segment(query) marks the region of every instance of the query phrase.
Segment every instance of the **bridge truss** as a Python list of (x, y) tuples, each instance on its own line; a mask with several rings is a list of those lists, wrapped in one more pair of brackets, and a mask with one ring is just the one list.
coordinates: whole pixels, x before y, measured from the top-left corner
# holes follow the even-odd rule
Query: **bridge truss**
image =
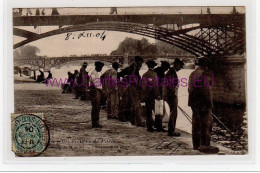
[[(80, 19), (80, 24), (76, 24), (71, 26), (64, 26), (57, 29), (45, 33), (39, 34), (18, 28), (14, 27), (13, 31), (14, 35), (26, 38), (27, 39), (14, 45), (14, 49), (34, 41), (44, 38), (60, 34), (79, 31), (96, 30), (103, 30), (123, 32), (131, 33), (149, 37), (165, 42), (180, 48), (198, 57), (203, 56), (211, 57), (218, 56), (225, 56), (244, 53), (246, 45), (245, 38), (244, 15), (232, 14), (218, 17), (209, 15), (197, 19), (197, 21), (193, 20), (187, 21), (189, 22), (200, 22), (199, 26), (182, 29), (180, 20), (175, 19), (180, 27), (178, 30), (174, 30), (152, 24), (148, 24), (147, 20), (143, 25), (140, 20), (124, 20), (123, 22), (117, 21), (104, 21), (97, 18), (97, 22), (83, 23)], [(150, 23), (158, 23), (158, 20), (154, 20), (152, 17)], [(183, 21), (183, 17), (181, 17), (183, 24), (189, 24), (185, 21)], [(131, 19), (131, 16), (125, 19)], [(231, 19), (228, 18), (229, 15)], [(191, 19), (193, 19), (191, 15)], [(132, 23), (137, 22), (139, 23)]]

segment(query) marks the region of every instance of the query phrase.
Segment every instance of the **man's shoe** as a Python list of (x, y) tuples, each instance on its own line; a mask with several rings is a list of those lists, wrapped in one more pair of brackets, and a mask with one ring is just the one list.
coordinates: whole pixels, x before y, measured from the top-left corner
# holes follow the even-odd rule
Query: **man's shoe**
[(175, 133), (168, 133), (168, 136), (180, 137), (182, 135), (179, 133), (173, 132)]
[(101, 125), (96, 125), (92, 126), (92, 128), (103, 128), (103, 126)]
[(198, 150), (201, 152), (209, 154), (214, 154), (219, 152), (219, 148), (217, 147), (211, 146), (207, 146), (203, 145), (199, 147), (198, 146)]
[(154, 132), (156, 130), (153, 128), (148, 128), (147, 131), (150, 132)]
[(141, 123), (136, 126), (140, 127), (144, 127), (147, 126), (143, 123)]
[(163, 128), (157, 128), (157, 132), (166, 132), (168, 131)]

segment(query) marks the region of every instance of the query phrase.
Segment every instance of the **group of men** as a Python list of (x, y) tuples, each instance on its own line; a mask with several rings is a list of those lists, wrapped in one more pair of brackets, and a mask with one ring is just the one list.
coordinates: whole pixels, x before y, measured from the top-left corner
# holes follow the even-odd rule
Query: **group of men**
[[(75, 87), (76, 93), (76, 98), (83, 97), (86, 90), (90, 91), (89, 92), (88, 96), (91, 101), (92, 109), (91, 113), (92, 123), (92, 128), (103, 128), (99, 123), (99, 115), (103, 98), (106, 97), (106, 103), (107, 119), (117, 119), (121, 121), (130, 121), (133, 126), (146, 127), (148, 132), (152, 132), (156, 131), (161, 132), (167, 132), (168, 136), (172, 136), (177, 137), (182, 135), (176, 132), (176, 127), (178, 100), (178, 77), (177, 72), (181, 70), (184, 65), (183, 61), (177, 58), (171, 64), (166, 61), (161, 61), (161, 66), (154, 68), (157, 66), (157, 62), (151, 60), (146, 62), (148, 69), (141, 78), (139, 73), (144, 61), (142, 57), (136, 56), (132, 64), (118, 72), (120, 65), (116, 62), (112, 64), (112, 68), (107, 70), (101, 76), (101, 73), (104, 63), (99, 61), (95, 62), (95, 68), (90, 74), (86, 71), (87, 63), (84, 63), (79, 73), (76, 69), (74, 74), (70, 74), (68, 78), (74, 78), (78, 76), (79, 82), (90, 84)], [(212, 106), (213, 108), (211, 90), (209, 86), (203, 85), (200, 87), (194, 87), (193, 82), (197, 81), (205, 82), (202, 80), (196, 79), (201, 77), (210, 83), (211, 78), (208, 67), (209, 61), (205, 58), (199, 60), (199, 67), (190, 75), (188, 88), (189, 94), (189, 105), (193, 111), (192, 122), (192, 132), (193, 148), (198, 151), (202, 146), (206, 146), (210, 147), (210, 134), (212, 121), (211, 116)], [(155, 105), (155, 100), (164, 100), (169, 104), (170, 110), (170, 116), (168, 124), (168, 131), (163, 128), (161, 115), (155, 115), (155, 119), (153, 120), (152, 116)], [(177, 81), (176, 85), (169, 87), (164, 87), (163, 80), (157, 80), (160, 79), (166, 79), (164, 78)], [(102, 85), (96, 85), (97, 80), (107, 79), (108, 78), (117, 80), (117, 85), (112, 87), (107, 80), (103, 80)], [(145, 113), (143, 110), (141, 102), (145, 103)], [(123, 80), (128, 85), (119, 85)], [(146, 82), (146, 85), (141, 85)], [(140, 80), (142, 81), (140, 86)]]

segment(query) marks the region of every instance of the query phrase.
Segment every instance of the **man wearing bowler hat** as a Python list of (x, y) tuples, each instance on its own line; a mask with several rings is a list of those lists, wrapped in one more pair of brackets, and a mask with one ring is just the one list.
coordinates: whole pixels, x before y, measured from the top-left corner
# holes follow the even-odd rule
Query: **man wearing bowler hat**
[(145, 126), (144, 122), (143, 122), (141, 113), (142, 111), (141, 102), (140, 98), (141, 86), (139, 85), (139, 81), (141, 78), (139, 72), (142, 66), (143, 60), (143, 58), (139, 56), (135, 56), (134, 61), (129, 67), (127, 67), (120, 72), (118, 74), (118, 78), (122, 77), (124, 79), (123, 80), (127, 81), (127, 85), (123, 87), (125, 88), (122, 97), (120, 105), (120, 109), (119, 120), (124, 121), (126, 121), (130, 119), (130, 121), (132, 125), (141, 126)]
[(163, 80), (165, 76), (165, 72), (170, 68), (170, 66), (169, 62), (165, 61), (161, 61), (161, 66), (154, 69), (154, 72), (157, 74), (159, 87), (160, 95), (162, 98), (162, 89), (161, 85), (162, 81)]
[(153, 129), (152, 110), (154, 109), (155, 105), (155, 99), (159, 100), (160, 98), (159, 87), (158, 89), (157, 82), (157, 74), (153, 71), (154, 67), (158, 64), (156, 62), (151, 60), (151, 61), (146, 62), (147, 66), (148, 66), (148, 70), (142, 77), (142, 100), (145, 101), (146, 115), (146, 123), (147, 131), (152, 132), (156, 129)]
[(99, 115), (101, 107), (102, 91), (102, 82), (100, 78), (100, 72), (101, 72), (104, 65), (105, 64), (99, 61), (96, 61), (95, 64), (95, 69), (91, 72), (90, 77), (90, 94), (89, 94), (91, 101), (92, 108), (91, 113), (92, 124), (92, 128), (102, 128), (103, 126), (99, 124)]
[(177, 137), (180, 136), (180, 133), (176, 133), (175, 131), (177, 116), (178, 97), (178, 93), (179, 81), (178, 77), (177, 72), (183, 68), (184, 64), (179, 58), (176, 58), (174, 62), (173, 61), (173, 66), (171, 67), (170, 68), (165, 77), (165, 78), (170, 80), (168, 84), (170, 83), (170, 85), (164, 86), (163, 89), (163, 96), (164, 100), (166, 100), (169, 105), (170, 109), (170, 118), (168, 124), (168, 136), (173, 136)]

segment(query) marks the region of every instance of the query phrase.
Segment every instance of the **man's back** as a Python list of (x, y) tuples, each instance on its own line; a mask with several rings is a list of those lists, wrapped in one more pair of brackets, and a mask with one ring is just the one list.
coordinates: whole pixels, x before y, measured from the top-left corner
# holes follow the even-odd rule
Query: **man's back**
[(201, 68), (200, 67), (198, 68), (190, 74), (189, 81), (189, 88), (188, 90), (189, 94), (189, 98), (188, 105), (191, 107), (195, 107), (203, 109), (212, 108), (213, 106), (212, 96), (211, 87), (210, 85), (212, 84), (211, 76), (207, 73)]

